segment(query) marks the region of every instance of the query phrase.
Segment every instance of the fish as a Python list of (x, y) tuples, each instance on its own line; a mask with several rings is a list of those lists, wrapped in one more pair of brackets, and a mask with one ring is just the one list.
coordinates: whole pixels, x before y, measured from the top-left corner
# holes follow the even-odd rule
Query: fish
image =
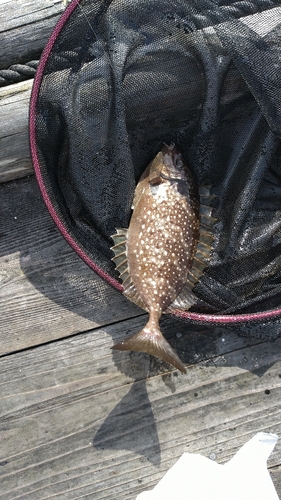
[(199, 300), (192, 291), (194, 286), (203, 274), (210, 258), (213, 238), (212, 228), (216, 219), (212, 217), (212, 209), (209, 205), (212, 196), (208, 185), (197, 190), (191, 173), (180, 152), (173, 142), (169, 145), (164, 144), (161, 150), (146, 168), (135, 189), (129, 228), (118, 228), (112, 238), (114, 242), (112, 249), (114, 253), (113, 261), (123, 283), (123, 293), (130, 300), (149, 313), (149, 320), (142, 330), (132, 335), (113, 346), (113, 349), (146, 352), (163, 360), (184, 373), (186, 369), (183, 363), (162, 334), (159, 321), (163, 313), (171, 313), (177, 310), (187, 310)]

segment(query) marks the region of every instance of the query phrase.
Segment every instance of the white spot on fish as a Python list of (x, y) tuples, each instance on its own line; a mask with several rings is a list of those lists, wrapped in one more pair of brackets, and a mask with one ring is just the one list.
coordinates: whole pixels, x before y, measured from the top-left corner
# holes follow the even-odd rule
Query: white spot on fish
[(169, 196), (169, 185), (165, 184), (167, 183), (163, 183), (158, 186), (157, 195), (157, 201), (158, 203), (162, 203), (162, 202), (167, 200)]
[[(146, 343), (152, 337), (153, 350), (148, 351), (167, 360), (163, 355), (163, 347), (157, 348), (161, 333), (157, 325), (158, 319), (177, 296), (187, 280), (188, 270), (192, 264), (198, 237), (199, 218), (197, 216), (197, 204), (192, 185), (192, 180), (188, 171), (175, 147), (171, 145), (165, 147), (150, 164), (136, 189), (134, 201), (134, 210), (128, 232), (127, 247), (127, 254), (131, 279), (134, 286), (132, 291), (124, 285), (126, 295), (134, 301), (139, 294), (142, 303), (141, 307), (149, 311), (151, 323), (157, 330), (157, 336), (153, 337), (149, 324), (145, 327)], [(179, 158), (182, 163), (181, 171), (176, 168)], [(176, 178), (185, 184), (185, 190), (180, 188), (183, 184), (177, 183)], [(127, 349), (134, 349), (134, 345), (129, 343)], [(156, 182), (160, 173), (161, 183)], [(139, 349), (141, 344), (136, 341), (136, 345)], [(186, 190), (190, 195), (183, 194)], [(178, 368), (178, 360), (175, 364)]]

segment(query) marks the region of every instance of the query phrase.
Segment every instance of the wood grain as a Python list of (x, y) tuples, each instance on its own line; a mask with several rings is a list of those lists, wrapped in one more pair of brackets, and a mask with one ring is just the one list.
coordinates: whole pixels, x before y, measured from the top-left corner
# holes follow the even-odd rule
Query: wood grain
[(0, 353), (7, 353), (84, 331), (103, 324), (108, 324), (144, 313), (131, 303), (94, 273), (76, 254), (65, 241), (51, 219), (42, 199), (34, 177), (5, 184), (0, 187), (1, 209), (0, 215), (1, 219), (0, 225), (2, 234), (0, 246), (0, 265), (1, 277), (0, 300), (1, 315), (0, 332)]
[(64, 0), (2, 0), (0, 3), (0, 69), (6, 69), (11, 65), (17, 63), (24, 63), (33, 59), (39, 59), (40, 55), (50, 36), (59, 18), (63, 12), (68, 2)]
[[(134, 499), (139, 492), (152, 487), (185, 450), (207, 456), (213, 453), (220, 464), (228, 461), (242, 445), (258, 431), (281, 433), (280, 399), (281, 395), (281, 383), (280, 340), (270, 344), (259, 344), (247, 347), (245, 341), (230, 333), (227, 342), (219, 343), (216, 334), (211, 335), (211, 343), (225, 351), (217, 356), (200, 356), (201, 361), (190, 365), (186, 376), (168, 370), (144, 354), (111, 353), (112, 338), (116, 341), (124, 335), (124, 329), (139, 328), (141, 319), (136, 318), (118, 324), (99, 329), (68, 339), (3, 358), (0, 363), (1, 431), (0, 468), (1, 491), (0, 497), (6, 500), (69, 499), (88, 498), (118, 500)], [(273, 477), (280, 466), (281, 446), (279, 442), (269, 460), (269, 466), (273, 468)], [(200, 333), (197, 337), (197, 347), (200, 347)]]
[[(11, 64), (24, 63), (33, 59), (39, 59), (44, 48), (56, 24), (65, 8), (69, 4), (69, 0), (1, 0), (0, 5), (0, 69), (7, 69)], [(28, 135), (28, 114), (30, 94), (33, 80), (11, 85), (0, 89), (0, 183), (32, 174), (33, 169), (30, 157)]]
[(30, 155), (28, 133), (28, 113), (30, 96), (33, 80), (11, 85), (0, 89), (0, 178), (0, 182), (4, 182), (31, 174), (33, 171)]

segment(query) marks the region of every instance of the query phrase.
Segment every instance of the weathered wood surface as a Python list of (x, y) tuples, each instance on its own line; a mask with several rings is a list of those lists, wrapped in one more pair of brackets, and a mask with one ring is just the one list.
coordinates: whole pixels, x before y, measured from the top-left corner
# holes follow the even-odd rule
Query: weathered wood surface
[(0, 89), (0, 178), (0, 182), (4, 182), (31, 174), (33, 171), (29, 148), (28, 127), (28, 113), (30, 96), (33, 80), (29, 80), (24, 82), (7, 86)]
[(51, 219), (45, 207), (34, 177), (0, 186), (1, 209), (0, 214), (1, 220), (0, 224), (2, 236), (0, 244), (0, 263), (1, 279), (0, 302), (1, 315), (0, 336), (0, 354), (11, 352), (87, 330), (100, 325), (107, 324), (144, 313), (110, 287), (90, 269), (75, 253), (64, 240)]
[[(65, 8), (69, 4), (69, 0), (0, 0), (0, 69), (7, 69), (11, 64), (24, 63), (34, 59), (39, 59), (44, 48), (56, 24)], [(4, 182), (31, 174), (33, 170), (29, 152), (28, 133), (28, 114), (30, 91), (34, 80), (30, 80), (22, 83), (10, 85), (0, 89), (0, 182)]]
[[(140, 319), (135, 319), (79, 335), (80, 336), (5, 357), (0, 363), (1, 401), (0, 497), (6, 500), (60, 499), (73, 499), (84, 498), (121, 500), (134, 499), (139, 492), (152, 487), (184, 451), (199, 453), (206, 456), (214, 453), (219, 464), (229, 460), (239, 448), (258, 431), (281, 433), (281, 416), (280, 408), (281, 386), (280, 340), (273, 344), (248, 347), (231, 333), (224, 344), (217, 335), (211, 335), (210, 344), (220, 355), (213, 357), (198, 354), (201, 361), (190, 365), (186, 376), (173, 372), (160, 373), (163, 369), (142, 354), (111, 353), (112, 337), (116, 340), (121, 339), (124, 333), (123, 329), (140, 328)], [(278, 443), (269, 461), (273, 476), (279, 477), (281, 443)], [(201, 346), (199, 334), (197, 346)]]
[[(39, 59), (44, 48), (59, 18), (68, 4), (69, 0), (0, 0), (0, 69), (7, 69), (11, 64), (24, 63), (34, 59)], [(0, 89), (0, 182), (4, 182), (31, 174), (33, 170), (29, 151), (28, 132), (28, 112), (30, 95), (33, 79), (22, 83), (10, 85)]]
[[(140, 353), (112, 352), (110, 347), (127, 333), (140, 330), (146, 317), (136, 308), (92, 273), (67, 245), (54, 226), (43, 204), (33, 177), (2, 185), (0, 189), (2, 242), (0, 268), (4, 277), (0, 290), (1, 321), (0, 326), (0, 341), (2, 356), (0, 360), (0, 430), (1, 436), (0, 459), (0, 496), (3, 500), (74, 499), (78, 498), (124, 500), (134, 499), (139, 492), (152, 487), (185, 450), (208, 456), (214, 453), (219, 464), (229, 460), (239, 448), (258, 431), (274, 432), (281, 436), (281, 339), (271, 343), (239, 337), (236, 333), (219, 328), (208, 330), (203, 327), (192, 328), (164, 317), (163, 328), (166, 336), (188, 366), (187, 376), (183, 376), (155, 359)], [(268, 461), (279, 495), (281, 491), (281, 440)], [(96, 303), (97, 289), (102, 300)]]
[(68, 3), (68, 0), (0, 0), (0, 69), (7, 69), (10, 65), (18, 63), (24, 63), (30, 60), (39, 58), (44, 47), (48, 40), (53, 29)]

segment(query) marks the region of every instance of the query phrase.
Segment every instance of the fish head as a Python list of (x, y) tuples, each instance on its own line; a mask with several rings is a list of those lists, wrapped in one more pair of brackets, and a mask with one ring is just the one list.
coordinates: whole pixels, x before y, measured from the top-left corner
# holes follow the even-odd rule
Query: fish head
[(165, 183), (167, 188), (178, 192), (186, 198), (190, 200), (194, 194), (194, 183), (190, 172), (180, 152), (173, 142), (169, 145), (164, 143), (162, 148), (148, 166), (142, 175), (136, 188), (133, 204), (134, 209), (147, 190), (156, 195), (159, 193), (158, 188)]
[(162, 149), (151, 163), (145, 173), (148, 182), (154, 194), (157, 194), (158, 187), (161, 185), (166, 184), (168, 189), (175, 191), (182, 195), (184, 197), (190, 200), (194, 197), (195, 189), (193, 180), (190, 172), (180, 152), (176, 147), (174, 143), (168, 145), (164, 143)]
[(176, 147), (174, 143), (172, 143), (169, 145), (164, 144), (161, 151), (162, 159), (162, 165), (161, 174), (160, 174), (162, 178), (173, 179), (186, 180), (187, 168), (181, 153)]
[(189, 177), (189, 171), (180, 152), (176, 147), (174, 143), (171, 143), (169, 146), (165, 144), (163, 145), (162, 149), (151, 163), (149, 166), (149, 168), (145, 174), (148, 176), (150, 185), (156, 185), (165, 182), (167, 183), (172, 181), (187, 181)]

